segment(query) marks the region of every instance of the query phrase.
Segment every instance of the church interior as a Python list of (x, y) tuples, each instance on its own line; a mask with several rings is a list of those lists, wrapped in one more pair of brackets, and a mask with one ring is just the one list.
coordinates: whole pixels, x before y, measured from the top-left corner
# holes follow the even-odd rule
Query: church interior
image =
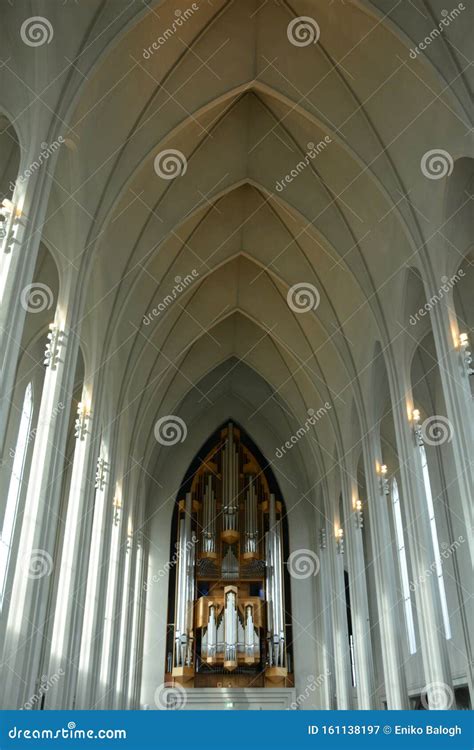
[(472, 524), (474, 473), (474, 253), (473, 4), (444, 5), (438, 0), (200, 0), (3, 0), (0, 12), (0, 393), (0, 706), (8, 709), (257, 710), (471, 709), (473, 694)]

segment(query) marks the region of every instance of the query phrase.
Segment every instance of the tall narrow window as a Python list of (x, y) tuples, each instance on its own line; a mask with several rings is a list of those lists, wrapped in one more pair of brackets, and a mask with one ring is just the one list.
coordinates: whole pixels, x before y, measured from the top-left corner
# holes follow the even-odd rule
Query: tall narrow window
[(407, 561), (403, 529), (402, 518), (398, 487), (397, 481), (394, 477), (392, 481), (391, 495), (394, 515), (396, 536), (402, 591), (404, 602), (404, 607), (410, 655), (416, 653), (416, 643), (414, 623), (409, 581)]
[(30, 432), (33, 408), (33, 395), (31, 381), (26, 388), (23, 403), (17, 440), (13, 455), (13, 461), (12, 470), (0, 539), (0, 611), (3, 604), (8, 567), (13, 539), (14, 530), (18, 507), (21, 495), (24, 471), (28, 449), (32, 436)]
[(417, 446), (420, 454), (426, 498), (429, 516), (432, 541), (434, 553), (434, 563), (438, 584), (445, 634), (446, 638), (450, 639), (452, 635), (450, 626), (447, 602), (439, 545), (434, 509), (429, 472), (425, 446), (422, 444)]

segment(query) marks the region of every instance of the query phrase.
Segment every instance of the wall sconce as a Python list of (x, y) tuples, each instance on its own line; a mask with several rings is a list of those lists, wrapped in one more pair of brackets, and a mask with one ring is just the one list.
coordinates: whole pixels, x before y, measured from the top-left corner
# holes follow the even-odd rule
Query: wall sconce
[(412, 417), (415, 445), (419, 446), (423, 446), (424, 443), (423, 438), (423, 433), (420, 424), (420, 413), (419, 409), (414, 409), (412, 412)]
[(115, 526), (116, 525), (117, 526), (119, 522), (121, 517), (122, 501), (120, 496), (115, 496), (113, 500), (114, 514), (113, 521)]
[(459, 336), (459, 341), (463, 364), (465, 368), (467, 375), (470, 376), (474, 374), (474, 369), (472, 366), (472, 362), (473, 360), (468, 337), (468, 333), (461, 333)]
[(319, 531), (319, 541), (320, 549), (326, 549), (327, 545), (327, 540), (326, 529), (322, 527)]
[(130, 551), (132, 547), (133, 534), (133, 530), (131, 518), (128, 519), (127, 531), (126, 548), (126, 552)]
[(95, 480), (95, 488), (101, 491), (103, 491), (105, 487), (106, 478), (106, 474), (108, 470), (108, 464), (103, 457), (99, 457), (97, 463), (96, 473)]
[(385, 464), (381, 464), (379, 472), (379, 479), (380, 491), (382, 495), (389, 495), (389, 483), (387, 477), (387, 467)]
[(340, 528), (336, 530), (336, 541), (337, 553), (340, 554), (344, 554), (344, 532), (342, 528)]
[(21, 211), (14, 206), (8, 199), (4, 199), (0, 207), (0, 240), (6, 240), (5, 248), (5, 252), (10, 252), (13, 244), (15, 241), (14, 232), (17, 226), (17, 220), (21, 215)]
[(49, 328), (49, 332), (47, 336), (48, 341), (43, 362), (46, 367), (50, 367), (53, 371), (57, 369), (57, 366), (60, 361), (60, 349), (64, 342), (64, 333), (54, 324), (50, 324)]
[(75, 422), (75, 437), (81, 441), (85, 440), (85, 436), (87, 433), (88, 423), (91, 415), (90, 411), (85, 403), (79, 402), (77, 409), (77, 418)]
[(354, 502), (355, 520), (356, 528), (362, 529), (364, 525), (362, 502), (359, 498)]

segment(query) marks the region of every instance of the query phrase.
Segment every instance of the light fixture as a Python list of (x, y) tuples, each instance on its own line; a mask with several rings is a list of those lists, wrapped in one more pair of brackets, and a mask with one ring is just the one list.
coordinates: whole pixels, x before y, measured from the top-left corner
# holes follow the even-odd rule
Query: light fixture
[(77, 417), (75, 423), (75, 437), (82, 441), (84, 440), (87, 433), (88, 424), (90, 417), (90, 411), (86, 404), (79, 401), (77, 409)]
[(5, 247), (5, 252), (10, 252), (12, 246), (16, 240), (14, 235), (17, 224), (17, 218), (21, 215), (21, 211), (14, 206), (11, 201), (5, 198), (0, 206), (0, 240), (6, 240)]
[(415, 408), (412, 412), (413, 431), (415, 443), (418, 446), (423, 446), (424, 443), (423, 438), (423, 433), (420, 424), (420, 410)]
[(106, 480), (106, 474), (108, 470), (108, 464), (103, 457), (99, 457), (97, 463), (96, 473), (95, 480), (95, 488), (101, 491), (104, 489)]
[(356, 528), (362, 529), (364, 524), (362, 502), (360, 499), (357, 499), (354, 504)]
[(327, 541), (326, 530), (323, 526), (319, 531), (319, 539), (320, 549), (326, 549), (327, 545)]
[(56, 370), (57, 366), (60, 361), (60, 349), (64, 342), (64, 333), (54, 323), (49, 325), (49, 332), (47, 336), (48, 342), (46, 348), (44, 359), (44, 365), (51, 368), (51, 370)]
[(344, 532), (342, 528), (338, 528), (336, 531), (336, 537), (337, 553), (340, 554), (344, 554)]
[(127, 531), (126, 550), (127, 552), (131, 550), (132, 546), (133, 532), (132, 522), (130, 516), (128, 520)]
[(379, 472), (380, 476), (379, 477), (379, 481), (380, 491), (382, 495), (389, 495), (389, 483), (387, 477), (387, 467), (384, 463), (380, 467)]
[(121, 515), (122, 503), (121, 496), (119, 495), (115, 495), (112, 503), (114, 510), (114, 516), (113, 520), (115, 525), (118, 525)]
[(459, 342), (462, 355), (463, 364), (465, 368), (467, 375), (469, 376), (474, 374), (474, 369), (472, 366), (473, 357), (470, 348), (469, 338), (467, 333), (461, 333), (459, 336)]

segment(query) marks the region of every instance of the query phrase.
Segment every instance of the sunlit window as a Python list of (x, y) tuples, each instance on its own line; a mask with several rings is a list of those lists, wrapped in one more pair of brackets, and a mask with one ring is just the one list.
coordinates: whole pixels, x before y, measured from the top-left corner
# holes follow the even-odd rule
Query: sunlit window
[(33, 435), (30, 431), (33, 411), (33, 397), (32, 386), (30, 382), (25, 391), (17, 440), (13, 455), (13, 461), (12, 470), (0, 539), (0, 609), (3, 604), (7, 574), (18, 507), (20, 499), (24, 472), (29, 443), (32, 441)]
[(400, 574), (401, 582), (408, 639), (409, 650), (412, 655), (416, 652), (416, 643), (414, 622), (409, 581), (407, 560), (399, 495), (398, 486), (395, 477), (392, 481), (391, 495), (393, 508)]
[(426, 499), (427, 503), (430, 522), (430, 527), (434, 553), (435, 572), (437, 577), (442, 611), (445, 633), (447, 639), (451, 638), (451, 631), (448, 612), (447, 602), (439, 545), (433, 502), (429, 472), (426, 451), (424, 445), (418, 445), (421, 460)]

